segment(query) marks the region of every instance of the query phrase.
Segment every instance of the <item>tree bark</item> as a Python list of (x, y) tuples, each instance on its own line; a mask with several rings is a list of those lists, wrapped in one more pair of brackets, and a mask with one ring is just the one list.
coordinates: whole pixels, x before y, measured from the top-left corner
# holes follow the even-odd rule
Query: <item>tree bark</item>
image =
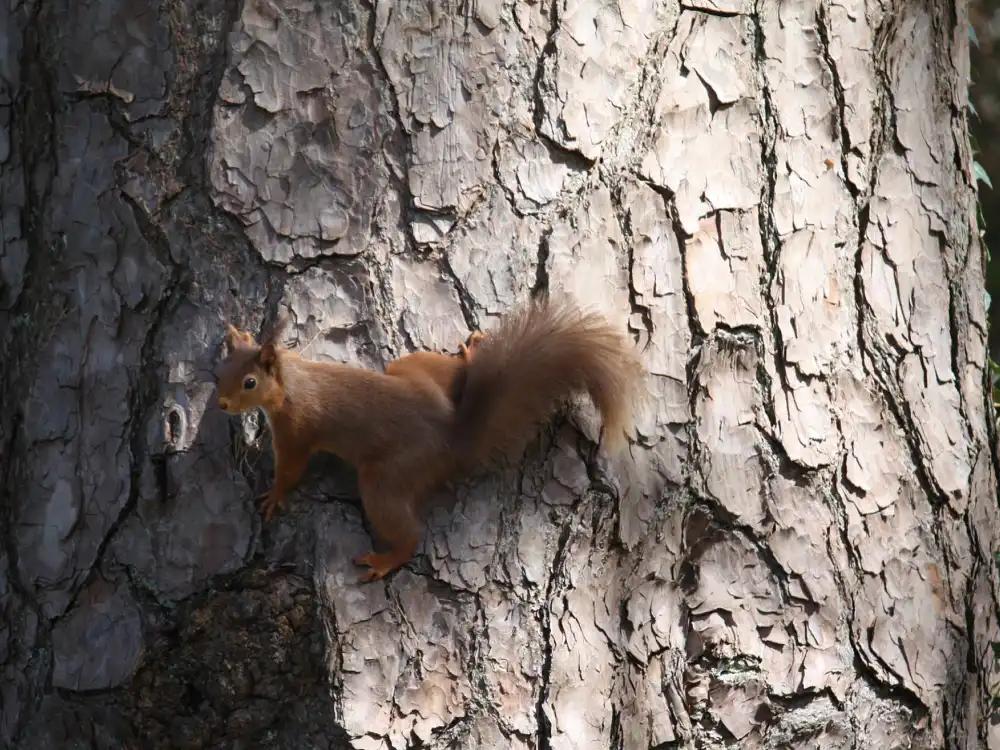
[[(997, 460), (985, 370), (987, 328), (967, 128), (968, 26), (966, 3), (756, 2), (390, 2), (29, 0), (0, 7), (0, 330), (6, 354), (1, 374), (0, 745), (18, 748), (650, 748), (961, 748), (1000, 747), (988, 712), (1000, 595), (996, 580)], [(518, 463), (440, 494), (419, 557), (385, 583), (360, 585), (352, 557), (370, 548), (350, 469), (334, 458), (316, 460), (279, 520), (264, 525), (251, 498), (271, 482), (266, 428), (253, 417), (232, 421), (215, 407), (211, 374), (227, 319), (259, 331), (287, 307), (292, 338), (308, 356), (377, 367), (413, 349), (449, 349), (537, 290), (569, 291), (635, 334), (650, 374), (628, 458), (611, 461), (596, 449), (599, 423), (585, 403), (556, 418)]]

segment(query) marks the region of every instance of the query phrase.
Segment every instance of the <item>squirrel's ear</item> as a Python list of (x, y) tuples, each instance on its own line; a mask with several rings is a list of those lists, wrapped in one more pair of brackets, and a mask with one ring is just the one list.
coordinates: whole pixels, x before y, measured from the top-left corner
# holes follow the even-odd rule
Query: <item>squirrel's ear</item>
[(248, 332), (241, 332), (231, 324), (227, 322), (226, 327), (225, 343), (230, 351), (239, 346), (254, 346), (253, 336)]
[(273, 343), (269, 342), (262, 345), (257, 357), (258, 362), (262, 369), (269, 374), (272, 374), (277, 358), (276, 346)]
[(226, 325), (226, 332), (224, 341), (225, 347), (228, 351), (232, 351), (240, 340), (242, 338), (240, 333), (232, 324), (228, 323)]
[(262, 345), (270, 345), (277, 348), (280, 339), (288, 325), (289, 319), (287, 313), (282, 313), (272, 328), (262, 339)]
[(279, 346), (279, 340), (285, 329), (288, 323), (288, 318), (287, 314), (281, 314), (277, 322), (268, 333), (263, 337), (260, 351), (258, 355), (258, 363), (270, 374), (277, 359), (277, 350)]

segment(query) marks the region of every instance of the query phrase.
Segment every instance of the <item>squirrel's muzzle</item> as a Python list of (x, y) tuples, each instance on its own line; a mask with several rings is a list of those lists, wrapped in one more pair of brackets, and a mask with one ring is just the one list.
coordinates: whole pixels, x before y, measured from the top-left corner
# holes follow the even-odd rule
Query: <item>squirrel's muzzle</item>
[(230, 410), (230, 403), (228, 399), (219, 396), (218, 400), (218, 404), (221, 409), (227, 412), (231, 411)]

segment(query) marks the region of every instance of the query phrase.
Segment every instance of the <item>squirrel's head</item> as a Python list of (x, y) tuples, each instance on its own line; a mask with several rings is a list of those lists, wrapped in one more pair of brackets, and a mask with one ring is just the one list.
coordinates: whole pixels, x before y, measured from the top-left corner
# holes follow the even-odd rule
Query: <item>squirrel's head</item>
[(256, 408), (280, 408), (285, 393), (280, 381), (278, 340), (288, 320), (282, 315), (278, 323), (258, 346), (249, 332), (239, 330), (228, 323), (225, 340), (226, 354), (216, 367), (215, 373), (217, 381), (218, 404), (226, 413), (237, 414)]

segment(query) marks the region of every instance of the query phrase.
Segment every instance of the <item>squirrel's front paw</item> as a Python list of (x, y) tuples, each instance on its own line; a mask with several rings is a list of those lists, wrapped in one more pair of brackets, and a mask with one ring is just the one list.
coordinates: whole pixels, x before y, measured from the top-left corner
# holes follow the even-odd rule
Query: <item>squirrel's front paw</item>
[(273, 490), (260, 494), (256, 499), (260, 502), (260, 506), (265, 516), (265, 521), (270, 521), (277, 507), (279, 507), (283, 510), (287, 510), (287, 506), (284, 495), (276, 493)]

